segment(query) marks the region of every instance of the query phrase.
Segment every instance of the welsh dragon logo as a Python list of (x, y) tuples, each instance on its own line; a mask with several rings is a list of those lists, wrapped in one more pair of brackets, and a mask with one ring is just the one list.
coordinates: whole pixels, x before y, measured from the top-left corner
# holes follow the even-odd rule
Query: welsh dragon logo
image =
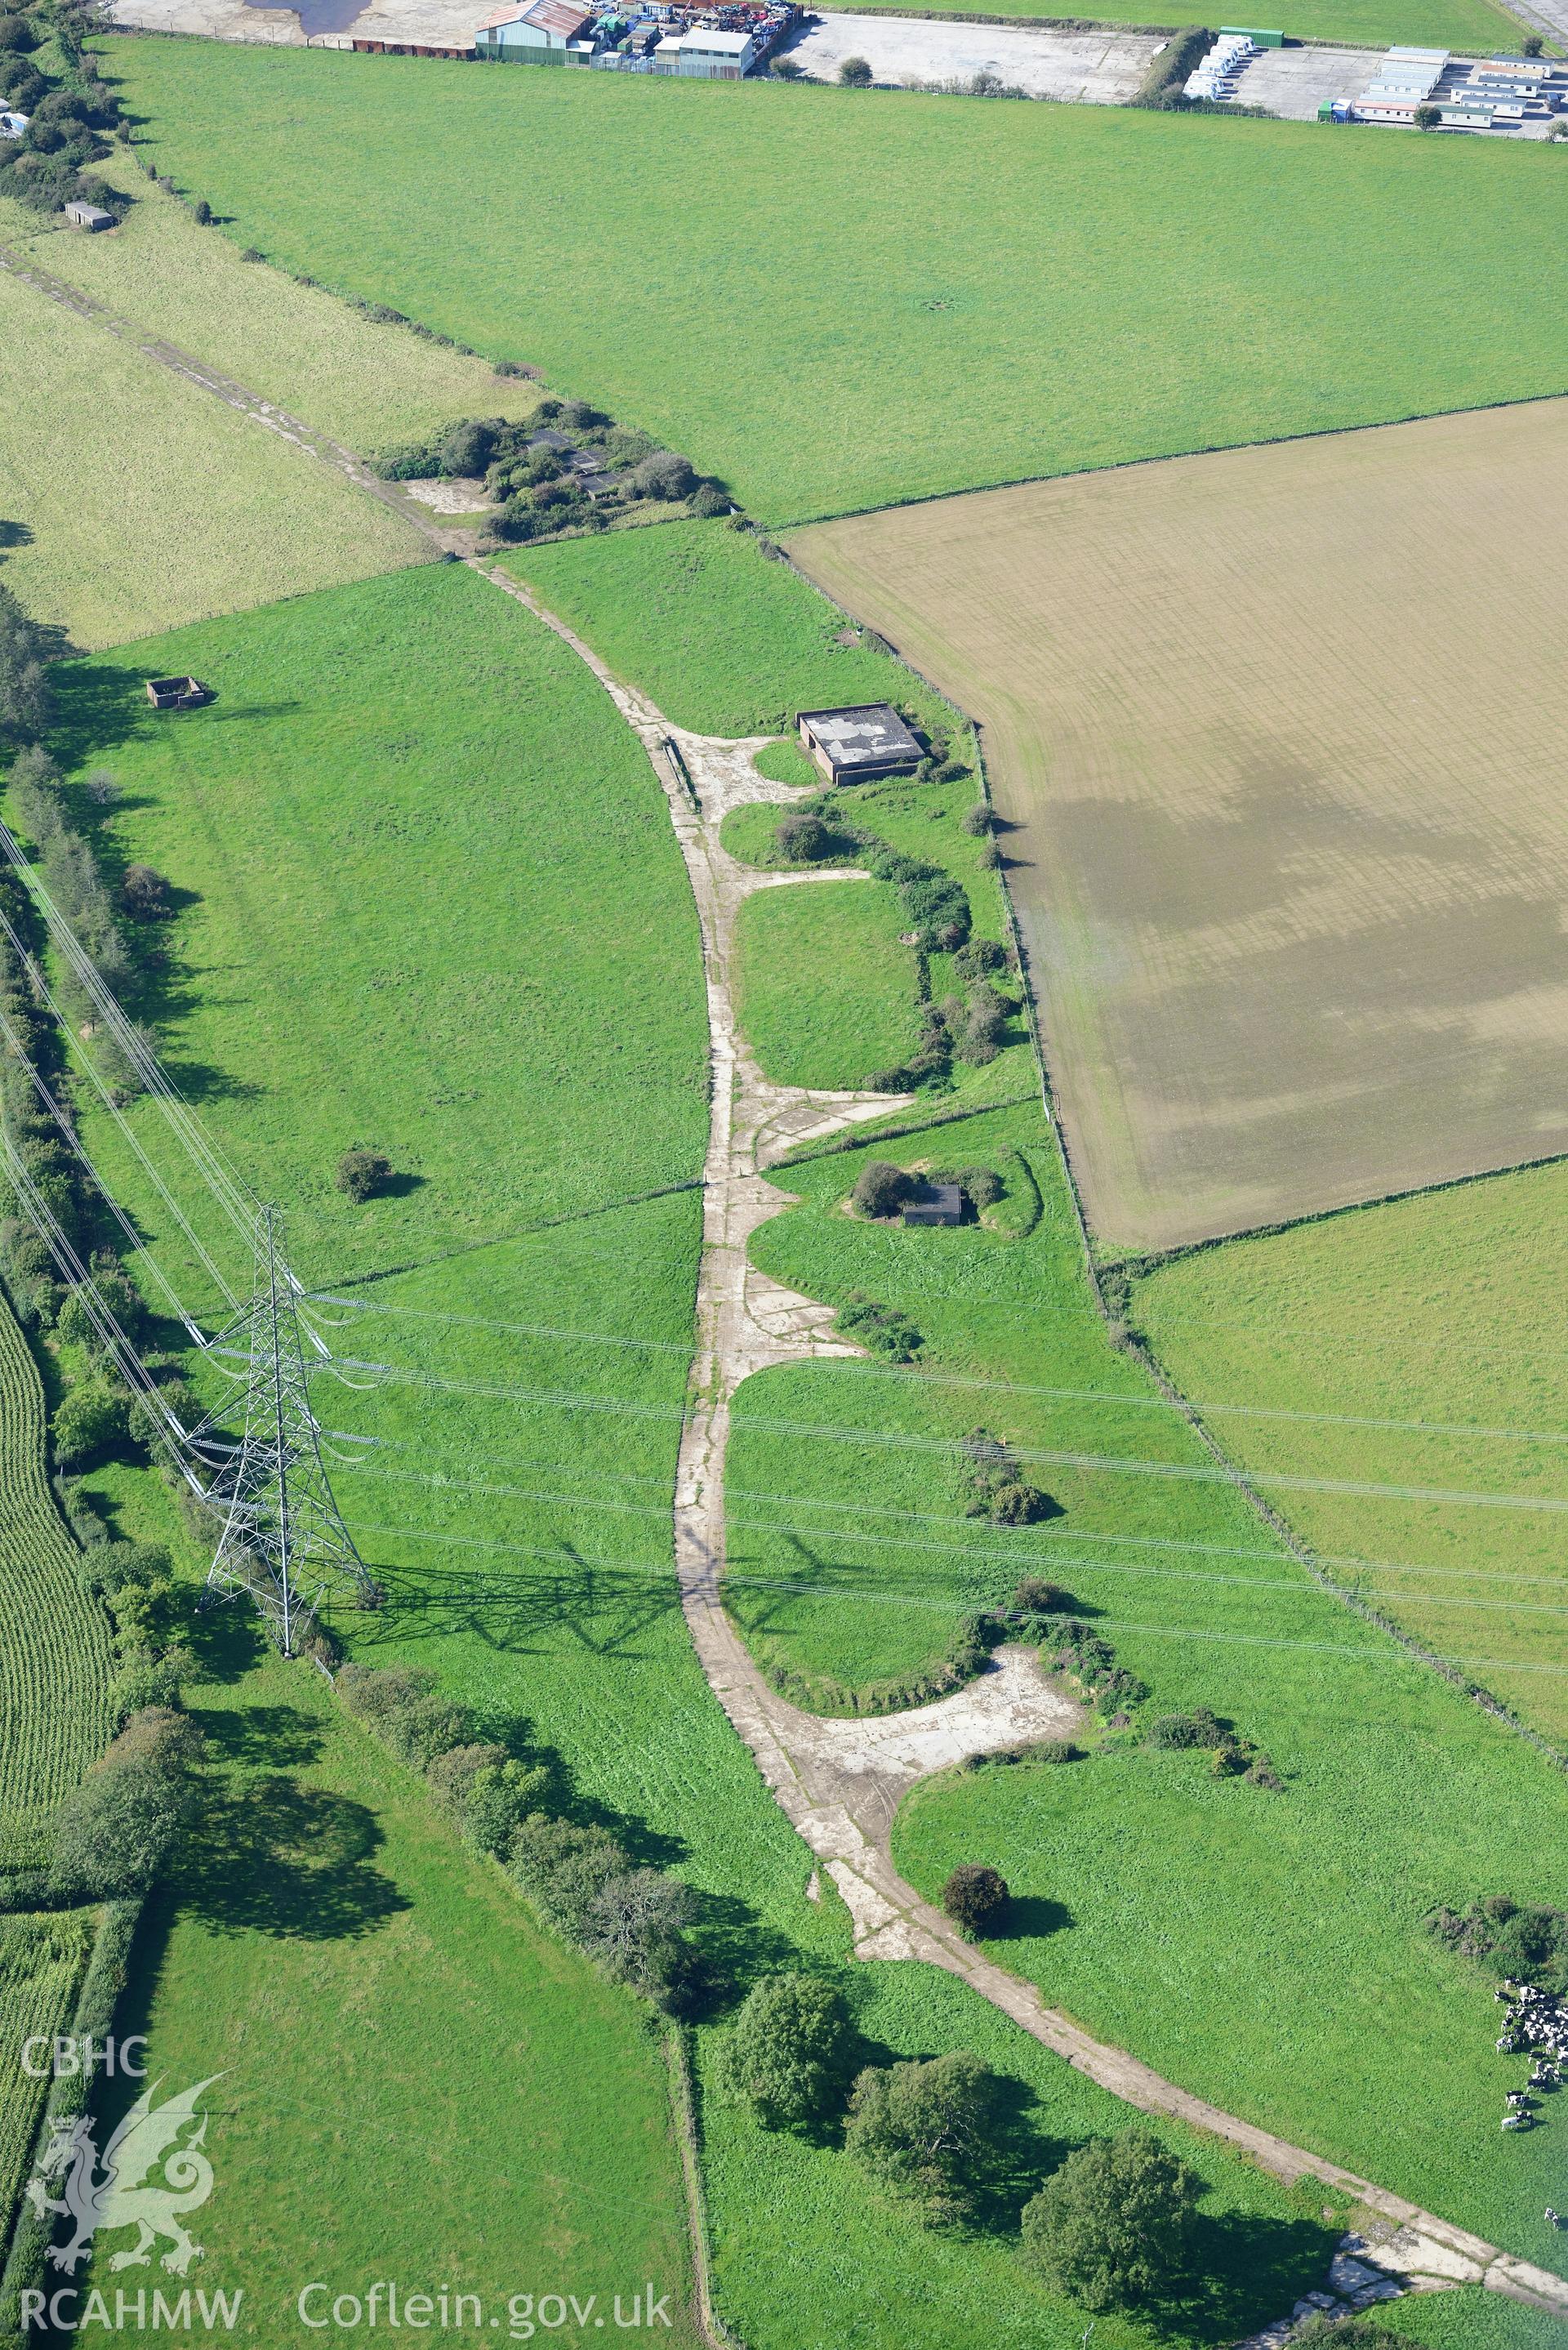
[[(182, 2224), (184, 2216), (201, 2208), (212, 2192), (214, 2173), (203, 2151), (208, 2116), (197, 2111), (197, 2101), (220, 2075), (213, 2075), (155, 2107), (152, 2101), (161, 2082), (146, 2088), (110, 2136), (99, 2161), (92, 2123), (85, 2115), (57, 2118), (26, 2192), (36, 2213), (73, 2222), (72, 2241), (48, 2250), (51, 2265), (73, 2275), (99, 2232), (134, 2227), (140, 2231), (136, 2244), (111, 2256), (111, 2271), (149, 2263), (155, 2242), (167, 2238), (172, 2248), (162, 2256), (162, 2268), (182, 2277), (203, 2252)], [(47, 2194), (48, 2182), (64, 2178), (62, 2197), (56, 2200)]]

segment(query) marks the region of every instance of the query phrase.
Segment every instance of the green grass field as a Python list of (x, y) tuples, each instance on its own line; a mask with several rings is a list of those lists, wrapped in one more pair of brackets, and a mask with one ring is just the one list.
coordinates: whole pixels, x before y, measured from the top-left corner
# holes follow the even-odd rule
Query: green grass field
[[(1561, 390), (1568, 384), (1568, 329), (1554, 306), (1516, 301), (1518, 256), (1549, 243), (1568, 203), (1560, 156), (1536, 144), (1334, 136), (1320, 128), (1070, 105), (1022, 104), (594, 75), (475, 75), (462, 65), (161, 40), (115, 42), (108, 61), (159, 165), (234, 222), (234, 234), (337, 286), (392, 304), (485, 351), (541, 365), (555, 389), (597, 399), (730, 480), (744, 504), (776, 524), (983, 484)], [(584, 300), (581, 257), (562, 220), (595, 221), (594, 300)]]
[[(1488, 0), (1301, 0), (1270, 20), (1293, 39), (1373, 46), (1397, 42), (1443, 46), (1465, 54), (1517, 53), (1523, 32), (1534, 30), (1503, 7), (1488, 5)], [(1155, 0), (1108, 0), (1108, 5), (1096, 5), (1096, 21), (1139, 26), (1154, 23), (1168, 12)], [(1038, 0), (1038, 5), (1010, 5), (1006, 11), (984, 8), (981, 0), (956, 0), (943, 15), (1005, 15), (1016, 20), (1061, 15), (1059, 0)], [(904, 14), (883, 0), (871, 0), (870, 13)], [(853, 0), (827, 0), (827, 5), (850, 7)], [(1178, 13), (1169, 15), (1170, 28), (1176, 28)]]
[(112, 236), (84, 236), (11, 204), (0, 230), (29, 263), (80, 288), (117, 315), (193, 354), (321, 431), (364, 452), (426, 436), (465, 416), (526, 417), (538, 401), (540, 388), (523, 380), (498, 379), (484, 362), (440, 347), (392, 324), (374, 323), (327, 293), (297, 285), (276, 269), (243, 261), (235, 240), (195, 223), (179, 202), (150, 183), (120, 150), (102, 168), (102, 175), (132, 196), (132, 208)]
[(10, 276), (0, 273), (0, 406), (7, 423), (0, 461), (0, 517), (23, 534), (5, 552), (0, 576), (36, 618), (64, 627), (80, 646), (101, 646), (212, 612), (228, 612), (337, 582), (427, 560), (429, 546), (412, 529), (324, 466), (118, 338)]
[[(1151, 1714), (1205, 1703), (1272, 1754), (1286, 1783), (1281, 1794), (1208, 1777), (1203, 1760), (1115, 1740), (1080, 1764), (983, 1768), (931, 1783), (905, 1804), (893, 1846), (903, 1872), (931, 1893), (961, 1859), (996, 1864), (1028, 1907), (998, 1954), (1096, 2032), (1202, 2094), (1550, 2265), (1559, 2255), (1540, 2214), (1563, 2173), (1555, 2127), (1496, 2154), (1505, 2068), (1494, 2054), (1490, 1987), (1430, 1942), (1420, 1921), (1433, 1905), (1507, 1888), (1521, 1898), (1563, 1899), (1563, 1781), (1540, 1755), (1318, 1589), (1207, 1462), (1190, 1432), (1093, 1315), (1062, 1177), (1038, 1112), (1016, 1109), (877, 1147), (900, 1162), (1001, 1163), (1005, 1148), (1023, 1150), (1044, 1205), (1028, 1237), (874, 1227), (840, 1212), (859, 1154), (794, 1167), (787, 1180), (803, 1203), (753, 1235), (752, 1259), (781, 1283), (836, 1303), (857, 1289), (909, 1315), (926, 1339), (915, 1370), (820, 1360), (753, 1378), (737, 1398), (730, 1461), (730, 1605), (764, 1656), (854, 1684), (912, 1669), (944, 1646), (961, 1610), (1005, 1595), (1024, 1571), (1056, 1579), (1152, 1690)], [(1008, 1440), (1062, 1513), (1045, 1523), (1004, 1531), (966, 1515), (958, 1440), (978, 1423)]]
[[(168, 637), (63, 672), (64, 743), (87, 764), (107, 764), (121, 782), (125, 810), (105, 823), (107, 858), (140, 857), (169, 877), (184, 905), (166, 935), (171, 962), (163, 999), (152, 1006), (170, 1067), (202, 1110), (221, 1110), (224, 1144), (252, 1181), (284, 1206), (302, 1268), (323, 1279), (405, 1262), (693, 1177), (701, 1163), (706, 1109), (695, 915), (659, 789), (641, 751), (587, 670), (552, 636), (465, 567), (427, 567)], [(384, 1149), (401, 1179), (389, 1197), (355, 1207), (333, 1188), (338, 1155), (355, 1143)], [(213, 685), (211, 706), (170, 719), (148, 709), (140, 680), (173, 663)], [(131, 1168), (127, 1189), (155, 1232), (169, 1221)]]
[(11, 1858), (32, 1857), (31, 1846), (51, 1807), (76, 1784), (110, 1734), (107, 1693), (114, 1665), (108, 1619), (78, 1575), (78, 1555), (48, 1483), (44, 1394), (36, 1366), (9, 1306), (0, 1295), (0, 1868)]
[[(766, 558), (753, 536), (718, 521), (684, 521), (649, 534), (630, 534), (517, 549), (504, 559), (558, 615), (587, 637), (618, 675), (636, 680), (674, 723), (696, 732), (734, 737), (788, 733), (799, 710), (889, 699), (914, 711), (922, 725), (955, 723), (951, 707), (886, 651), (859, 640), (862, 634), (830, 600), (786, 564)], [(776, 767), (781, 781), (821, 785), (820, 775), (793, 741), (761, 753), (764, 774)]]
[[(246, 2295), (234, 2338), (272, 2345), (296, 2331), (296, 2296), (312, 2280), (360, 2295), (373, 2278), (399, 2278), (401, 2293), (478, 2293), (488, 2318), (518, 2292), (629, 2296), (648, 2283), (672, 2296), (670, 2343), (691, 2344), (684, 2214), (662, 2053), (634, 2002), (540, 1929), (494, 1871), (464, 1854), (421, 1787), (343, 1716), (312, 1669), (257, 1661), (252, 1626), (235, 1615), (208, 1648), (209, 1676), (191, 1696), (213, 1754), (202, 1825), (178, 1876), (144, 1926), (118, 2028), (149, 2033), (148, 2073), (176, 2089), (216, 2074), (207, 2146), (217, 2180), (200, 2223), (206, 2255), (193, 2283)], [(112, 2290), (106, 2237), (91, 2282)]]
[(1182, 1258), (1137, 1283), (1131, 1315), (1230, 1451), (1260, 1476), (1270, 1497), (1341, 1576), (1563, 1744), (1568, 1742), (1568, 1594), (1561, 1559), (1568, 1438), (1554, 1316), (1562, 1284), (1568, 1169), (1557, 1164), (1373, 1208)]
[(864, 1086), (876, 1071), (903, 1063), (919, 1045), (914, 951), (900, 942), (898, 894), (885, 882), (794, 883), (760, 891), (743, 902), (738, 923), (737, 1013), (744, 1034), (765, 1075), (777, 1083), (834, 1089)]

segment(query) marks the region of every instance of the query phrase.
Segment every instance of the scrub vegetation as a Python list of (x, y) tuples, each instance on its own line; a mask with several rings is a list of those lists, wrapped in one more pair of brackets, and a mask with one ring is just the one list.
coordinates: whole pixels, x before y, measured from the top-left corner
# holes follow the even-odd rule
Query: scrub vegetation
[[(766, 525), (780, 525), (952, 490), (1561, 390), (1568, 370), (1568, 328), (1553, 304), (1518, 304), (1515, 267), (1564, 200), (1559, 157), (1542, 145), (1333, 134), (1320, 127), (1132, 110), (608, 75), (476, 73), (465, 65), (168, 39), (116, 44), (109, 63), (157, 166), (233, 223), (233, 235), (342, 290), (392, 305), (496, 358), (539, 365), (556, 393), (588, 398), (684, 452)], [(594, 220), (594, 300), (584, 301), (581, 252), (561, 222)]]

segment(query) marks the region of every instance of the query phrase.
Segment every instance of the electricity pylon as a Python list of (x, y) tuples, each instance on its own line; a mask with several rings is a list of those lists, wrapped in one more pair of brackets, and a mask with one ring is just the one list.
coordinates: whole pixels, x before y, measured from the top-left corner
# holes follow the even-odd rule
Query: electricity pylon
[[(189, 1449), (215, 1468), (208, 1500), (225, 1515), (223, 1529), (207, 1579), (208, 1602), (223, 1591), (244, 1590), (254, 1599), (285, 1655), (291, 1655), (327, 1587), (347, 1590), (359, 1606), (375, 1606), (379, 1596), (337, 1508), (321, 1455), (321, 1430), (310, 1405), (299, 1310), (300, 1289), (282, 1258), (275, 1210), (264, 1206), (257, 1220), (255, 1282), (251, 1302), (214, 1340), (207, 1354), (240, 1358), (230, 1393), (188, 1438)], [(318, 1369), (331, 1361), (323, 1344), (310, 1332)], [(226, 1432), (244, 1426), (238, 1444)]]

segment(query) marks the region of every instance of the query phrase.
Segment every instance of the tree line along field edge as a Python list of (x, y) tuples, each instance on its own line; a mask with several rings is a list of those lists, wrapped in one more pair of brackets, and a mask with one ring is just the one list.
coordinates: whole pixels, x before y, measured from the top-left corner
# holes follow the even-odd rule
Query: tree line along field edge
[[(474, 76), (459, 65), (162, 41), (117, 44), (110, 58), (151, 152), (288, 265), (402, 307), (497, 356), (527, 360), (688, 451), (763, 520), (779, 524), (1030, 477), (1558, 391), (1568, 374), (1559, 322), (1503, 299), (1508, 258), (1559, 205), (1550, 151), (1411, 139), (1332, 138), (1314, 125), (1234, 122), (1116, 109), (897, 97), (602, 76)], [(598, 298), (592, 306), (514, 160), (546, 149), (558, 207), (604, 215)], [(641, 238), (649, 183), (684, 235), (679, 307)], [(1315, 224), (1313, 268), (1265, 195), (1284, 168)], [(727, 223), (748, 208), (771, 223), (767, 238), (734, 241)], [(787, 372), (805, 430), (781, 426), (775, 386)], [(497, 279), (485, 256), (501, 243), (524, 262), (516, 278)], [(1049, 354), (1049, 411), (1016, 388), (1036, 380)], [(441, 231), (454, 207), (473, 227), (459, 244)], [(1456, 339), (1445, 321), (1462, 297), (1472, 331)], [(774, 256), (788, 247), (813, 265), (781, 274)], [(869, 213), (859, 197), (874, 182), (891, 199)], [(857, 341), (856, 320), (877, 318), (874, 345)]]

